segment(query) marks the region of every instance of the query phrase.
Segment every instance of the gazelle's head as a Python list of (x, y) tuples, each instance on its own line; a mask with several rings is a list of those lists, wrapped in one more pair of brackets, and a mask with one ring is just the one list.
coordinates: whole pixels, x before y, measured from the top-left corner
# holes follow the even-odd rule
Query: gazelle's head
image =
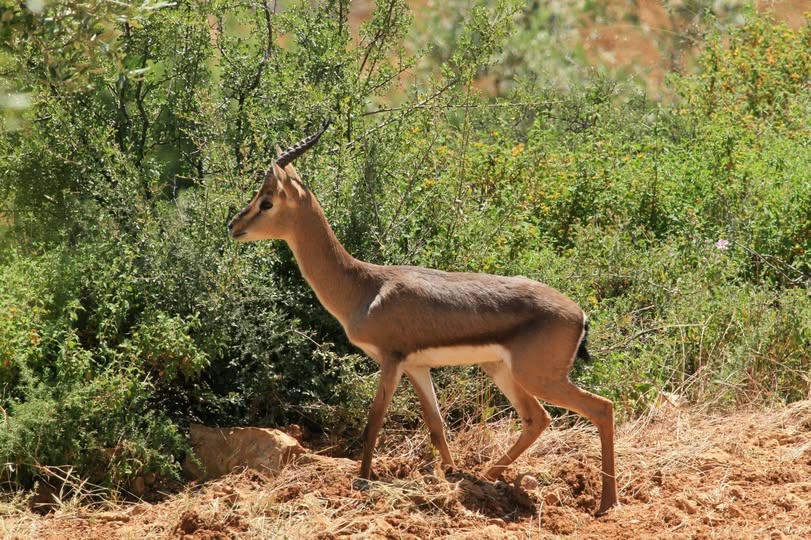
[(297, 144), (280, 155), (265, 175), (263, 183), (249, 204), (232, 219), (228, 226), (229, 236), (238, 241), (251, 241), (267, 239), (289, 239), (295, 229), (297, 212), (300, 206), (311, 203), (311, 196), (302, 184), (299, 176), (292, 164), (294, 160), (316, 143), (325, 130), (326, 125), (321, 131)]

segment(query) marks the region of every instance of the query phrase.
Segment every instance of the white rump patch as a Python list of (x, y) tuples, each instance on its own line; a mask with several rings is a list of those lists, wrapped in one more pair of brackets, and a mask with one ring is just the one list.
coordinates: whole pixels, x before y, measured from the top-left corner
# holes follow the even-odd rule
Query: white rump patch
[(496, 362), (503, 362), (509, 367), (511, 363), (511, 355), (508, 349), (501, 345), (495, 344), (477, 346), (473, 345), (465, 345), (446, 347), (428, 348), (410, 354), (405, 358), (404, 368), (411, 366), (433, 367), (478, 364)]

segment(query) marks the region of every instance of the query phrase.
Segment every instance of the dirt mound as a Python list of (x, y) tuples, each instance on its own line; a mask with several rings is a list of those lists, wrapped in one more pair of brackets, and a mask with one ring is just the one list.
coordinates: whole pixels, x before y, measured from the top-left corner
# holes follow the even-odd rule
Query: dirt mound
[(811, 538), (811, 400), (778, 411), (741, 413), (718, 417), (669, 405), (618, 428), (617, 446), (618, 480), (621, 505), (602, 518), (593, 518), (600, 487), (599, 446), (596, 432), (589, 424), (548, 430), (528, 454), (509, 469), (503, 480), (492, 484), (479, 478), (489, 458), (508, 446), (515, 436), (508, 422), (457, 433), (451, 446), (460, 463), (460, 470), (444, 470), (413, 454), (402, 455), (402, 444), (375, 460), (376, 479), (360, 490), (353, 487), (358, 462), (308, 453), (273, 477), (249, 471), (195, 486), (155, 504), (142, 503), (107, 511), (64, 508), (44, 518), (27, 512), (0, 518), (5, 538), (80, 539), (169, 538), (193, 540), (273, 538), (309, 539), (366, 538), (427, 539), (431, 538), (486, 539), (521, 538)]
[(180, 519), (171, 532), (171, 536), (183, 540), (228, 540), (237, 536), (235, 533), (247, 530), (247, 526), (243, 523), (240, 513), (234, 513), (228, 514), (224, 520), (209, 519), (202, 518), (195, 510), (187, 510), (181, 514)]

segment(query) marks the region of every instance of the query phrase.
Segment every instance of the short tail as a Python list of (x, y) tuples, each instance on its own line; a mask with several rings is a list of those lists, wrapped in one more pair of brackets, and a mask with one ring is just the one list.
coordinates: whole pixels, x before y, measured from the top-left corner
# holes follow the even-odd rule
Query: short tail
[(580, 342), (577, 352), (576, 356), (588, 362), (592, 359), (587, 349), (587, 340), (589, 329), (589, 322), (587, 318), (584, 321), (584, 327), (583, 336)]

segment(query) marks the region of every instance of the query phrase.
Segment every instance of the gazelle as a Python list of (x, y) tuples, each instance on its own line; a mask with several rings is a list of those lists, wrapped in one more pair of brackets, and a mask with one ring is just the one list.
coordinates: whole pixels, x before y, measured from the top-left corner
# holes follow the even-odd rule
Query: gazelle
[(612, 401), (579, 389), (568, 378), (575, 356), (588, 357), (585, 346), (588, 318), (577, 304), (550, 286), (524, 278), (470, 273), (451, 273), (420, 267), (375, 265), (355, 259), (343, 247), (334, 234), (317, 199), (303, 183), (291, 162), (318, 141), (324, 129), (280, 155), (265, 175), (264, 182), (249, 204), (233, 218), (228, 227), (231, 238), (240, 241), (279, 239), (288, 242), (303, 275), (325, 308), (341, 323), (350, 341), (380, 365), (380, 379), (367, 422), (359, 477), (369, 480), (374, 447), (394, 392), (403, 373), (410, 379), (417, 393), (432, 442), (446, 465), (453, 466), (430, 373), (432, 367), (477, 363), (489, 375), (519, 413), (523, 428), (516, 442), (484, 475), (493, 481), (535, 441), (552, 420), (537, 399), (577, 412), (591, 420), (599, 431), (602, 456), (602, 494), (597, 516), (606, 512), (617, 503), (614, 457), (614, 426)]

